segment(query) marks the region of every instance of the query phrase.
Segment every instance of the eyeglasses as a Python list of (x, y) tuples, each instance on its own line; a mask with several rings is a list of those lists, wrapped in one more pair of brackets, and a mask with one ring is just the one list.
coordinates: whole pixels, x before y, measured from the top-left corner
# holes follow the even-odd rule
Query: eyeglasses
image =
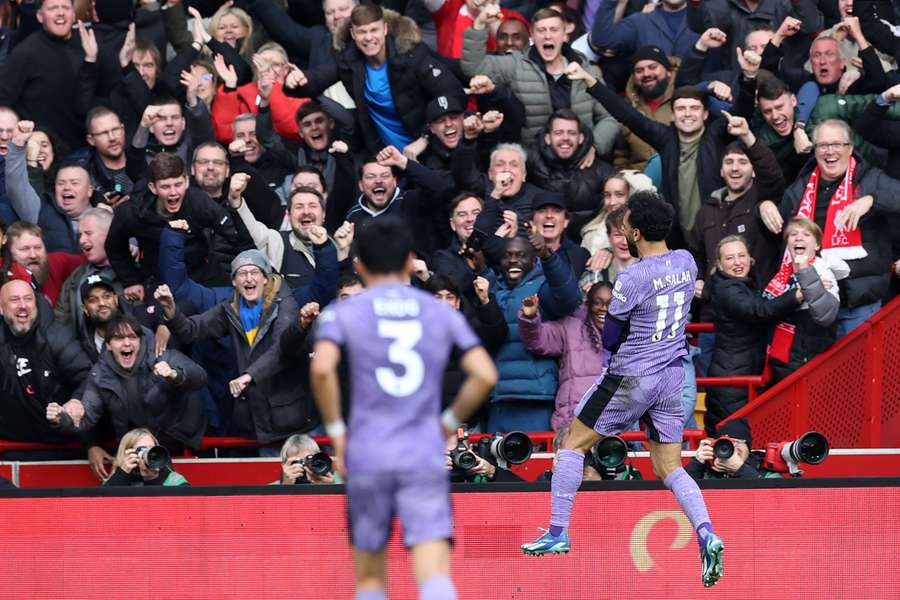
[(195, 159), (194, 164), (202, 167), (204, 166), (213, 165), (219, 167), (223, 167), (227, 165), (227, 161), (220, 159)]
[(815, 151), (825, 152), (831, 150), (835, 151), (839, 151), (848, 146), (853, 145), (849, 142), (835, 142), (833, 143), (818, 143), (814, 145)]
[(92, 133), (90, 135), (95, 138), (105, 137), (111, 140), (119, 136), (124, 130), (124, 126), (120, 126), (114, 127), (108, 130)]
[(259, 269), (254, 267), (249, 269), (240, 269), (234, 273), (234, 279), (241, 279), (256, 278), (261, 277), (264, 275), (263, 271)]

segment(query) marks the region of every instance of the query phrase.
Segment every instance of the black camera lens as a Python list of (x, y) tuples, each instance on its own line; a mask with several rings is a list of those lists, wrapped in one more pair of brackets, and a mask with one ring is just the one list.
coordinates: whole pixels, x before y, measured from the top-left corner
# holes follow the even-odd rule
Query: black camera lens
[(168, 465), (170, 461), (170, 455), (166, 448), (161, 446), (155, 446), (151, 448), (143, 447), (136, 448), (136, 451), (139, 458), (142, 459), (148, 469), (159, 469)]
[(713, 449), (714, 455), (717, 459), (724, 460), (730, 458), (734, 455), (735, 449), (734, 443), (731, 439), (725, 438), (719, 438), (714, 442)]
[(451, 459), (453, 467), (466, 471), (477, 466), (477, 458), (475, 454), (469, 450), (456, 448), (451, 453)]
[(332, 469), (332, 459), (325, 452), (320, 452), (306, 456), (304, 463), (315, 475), (322, 476), (329, 474)]
[(813, 431), (804, 434), (790, 446), (790, 456), (796, 462), (814, 465), (823, 462), (828, 455), (830, 447), (828, 442), (824, 435), (818, 432)]
[(606, 436), (593, 447), (593, 453), (597, 464), (606, 469), (616, 469), (625, 463), (628, 449), (626, 444), (623, 439), (617, 436)]
[(508, 433), (501, 438), (495, 438), (494, 442), (495, 446), (493, 454), (511, 464), (520, 464), (525, 462), (530, 458), (532, 450), (531, 440), (525, 433), (516, 431)]

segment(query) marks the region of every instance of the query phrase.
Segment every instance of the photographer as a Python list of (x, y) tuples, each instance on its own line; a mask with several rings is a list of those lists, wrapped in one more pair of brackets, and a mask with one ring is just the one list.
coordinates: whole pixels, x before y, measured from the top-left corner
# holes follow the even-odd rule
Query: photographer
[(105, 481), (103, 485), (110, 486), (180, 486), (189, 485), (188, 481), (180, 474), (173, 470), (171, 463), (166, 454), (165, 464), (157, 468), (147, 464), (148, 458), (147, 450), (159, 446), (157, 439), (148, 429), (137, 428), (129, 431), (121, 439), (114, 463), (115, 469), (111, 477)]
[(696, 480), (709, 479), (757, 479), (765, 477), (760, 471), (760, 462), (757, 455), (751, 454), (750, 450), (752, 441), (749, 423), (744, 419), (735, 419), (720, 426), (717, 431), (719, 437), (728, 436), (731, 440), (734, 446), (733, 454), (727, 458), (716, 458), (714, 450), (715, 438), (707, 438), (701, 441), (695, 457), (684, 467), (688, 474)]
[[(523, 482), (523, 479), (508, 469), (502, 468), (481, 456), (479, 452), (473, 450), (467, 436), (460, 438), (448, 438), (447, 453), (446, 460), (451, 482), (456, 483), (516, 482)], [(453, 455), (461, 451), (471, 453), (475, 460), (475, 465), (466, 471), (454, 466)]]
[(331, 470), (325, 474), (317, 474), (312, 468), (309, 458), (321, 452), (319, 445), (313, 438), (305, 434), (296, 434), (291, 436), (286, 440), (281, 449), (281, 478), (269, 485), (316, 484), (329, 484), (342, 483), (338, 474)]

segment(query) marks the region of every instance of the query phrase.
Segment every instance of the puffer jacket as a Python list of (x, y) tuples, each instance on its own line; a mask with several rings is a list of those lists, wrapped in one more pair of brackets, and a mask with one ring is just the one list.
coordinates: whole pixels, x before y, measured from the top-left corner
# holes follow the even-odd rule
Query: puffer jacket
[[(415, 137), (422, 133), (426, 124), (425, 107), (431, 99), (444, 95), (462, 97), (462, 85), (445, 65), (433, 57), (421, 40), (421, 35), (414, 21), (391, 10), (386, 10), (384, 16), (389, 28), (387, 40), (387, 70), (396, 111), (409, 136)], [(375, 155), (384, 145), (370, 116), (365, 96), (366, 74), (366, 60), (350, 37), (350, 22), (348, 18), (338, 27), (333, 36), (333, 58), (329, 62), (306, 70), (307, 84), (286, 91), (287, 96), (302, 97), (317, 97), (334, 83), (341, 82), (357, 104), (356, 114), (357, 124), (361, 132), (361, 145), (363, 150)]]
[(534, 294), (539, 295), (541, 315), (546, 318), (550, 313), (559, 317), (567, 315), (575, 311), (580, 301), (580, 293), (570, 267), (555, 253), (549, 259), (537, 261), (531, 271), (525, 275), (515, 287), (510, 287), (504, 278), (494, 279), (491, 286), (508, 326), (506, 342), (499, 348), (495, 358), (500, 376), (491, 398), (492, 402), (507, 399), (548, 402), (556, 397), (558, 378), (558, 368), (555, 359), (535, 357), (527, 350), (519, 334), (518, 313), (523, 299)]
[[(496, 85), (508, 85), (515, 95), (524, 104), (526, 115), (525, 126), (522, 131), (522, 140), (526, 143), (532, 143), (538, 133), (546, 124), (553, 110), (546, 73), (543, 63), (534, 50), (526, 54), (516, 52), (506, 55), (486, 55), (487, 29), (477, 30), (470, 26), (463, 34), (462, 70), (469, 77), (479, 74), (488, 75)], [(583, 127), (592, 130), (594, 145), (600, 157), (610, 156), (619, 130), (619, 124), (598, 101), (588, 93), (582, 81), (571, 81), (571, 110), (577, 114)], [(578, 62), (594, 76), (601, 78), (599, 71), (588, 63), (584, 56), (566, 45), (563, 49), (564, 56), (571, 62)]]
[[(859, 225), (862, 235), (862, 245), (868, 255), (864, 258), (847, 261), (851, 274), (840, 282), (841, 306), (851, 308), (879, 301), (887, 292), (891, 275), (891, 232), (887, 216), (900, 214), (900, 182), (889, 177), (881, 170), (868, 164), (856, 154), (857, 168), (853, 183), (854, 199), (869, 195), (874, 197), (874, 205), (860, 220)], [(816, 163), (812, 158), (795, 181), (787, 189), (781, 201), (780, 210), (785, 222), (798, 211), (803, 192)], [(824, 231), (827, 218), (827, 203), (818, 201), (813, 219)]]
[(590, 130), (582, 130), (586, 138), (570, 159), (560, 159), (546, 142), (544, 137), (548, 130), (545, 126), (538, 134), (533, 144), (528, 151), (527, 173), (530, 181), (541, 188), (561, 193), (565, 196), (570, 214), (570, 223), (567, 230), (568, 238), (579, 242), (581, 228), (588, 223), (602, 205), (603, 187), (606, 181), (614, 172), (611, 165), (597, 157), (591, 166), (585, 169), (578, 168), (579, 163), (592, 146)]
[(280, 274), (271, 274), (264, 289), (264, 305), (257, 333), (252, 346), (248, 342), (240, 318), (239, 308), (240, 296), (235, 292), (231, 299), (220, 303), (201, 314), (187, 318), (180, 310), (168, 323), (173, 334), (182, 344), (230, 335), (236, 355), (239, 373), (252, 375), (252, 383), (245, 389), (242, 397), (235, 401), (233, 423), (241, 432), (254, 436), (262, 445), (285, 439), (292, 434), (307, 431), (316, 425), (311, 401), (302, 391), (305, 385), (306, 374), (303, 369), (295, 368), (294, 362), (281, 354), (279, 342), (283, 331), (297, 319), (298, 307)]
[[(765, 350), (771, 328), (776, 321), (796, 310), (799, 304), (794, 293), (785, 293), (774, 299), (764, 299), (751, 278), (730, 276), (717, 271), (710, 278), (711, 301), (715, 308), (715, 343), (708, 375), (715, 377), (739, 375), (758, 375), (763, 373)], [(705, 425), (708, 431), (714, 431), (717, 424), (747, 403), (746, 388), (711, 387), (707, 391)]]
[[(206, 383), (206, 372), (192, 360), (176, 350), (168, 349), (158, 358), (154, 356), (155, 338), (150, 330), (144, 329), (138, 364), (133, 368), (138, 370), (140, 397), (135, 400), (141, 403), (149, 422), (136, 424), (164, 434), (192, 448), (198, 447), (206, 428), (206, 417), (203, 398), (198, 392)], [(120, 439), (130, 429), (127, 388), (110, 351), (103, 352), (88, 377), (82, 399), (85, 409), (85, 417), (81, 425), (82, 430), (90, 430), (105, 413), (109, 413), (116, 437)], [(174, 383), (162, 379), (153, 374), (153, 368), (157, 362), (165, 362), (179, 373), (179, 380)]]
[(603, 372), (604, 353), (608, 353), (602, 346), (600, 333), (592, 321), (587, 321), (588, 308), (583, 305), (572, 315), (558, 321), (544, 322), (539, 313), (529, 319), (519, 310), (518, 317), (519, 334), (527, 350), (538, 356), (559, 357), (559, 388), (556, 395), (554, 412), (551, 418), (552, 427), (555, 432), (569, 425), (574, 417), (575, 408), (583, 395)]

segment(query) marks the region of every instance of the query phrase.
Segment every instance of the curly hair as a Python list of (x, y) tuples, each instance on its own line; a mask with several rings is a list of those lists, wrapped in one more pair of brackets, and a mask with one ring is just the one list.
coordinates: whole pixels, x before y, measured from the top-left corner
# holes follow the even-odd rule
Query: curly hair
[(639, 230), (643, 238), (649, 241), (661, 241), (666, 238), (672, 226), (675, 211), (672, 205), (665, 201), (659, 193), (645, 190), (637, 192), (631, 196), (627, 204), (629, 212), (628, 220), (632, 228)]

